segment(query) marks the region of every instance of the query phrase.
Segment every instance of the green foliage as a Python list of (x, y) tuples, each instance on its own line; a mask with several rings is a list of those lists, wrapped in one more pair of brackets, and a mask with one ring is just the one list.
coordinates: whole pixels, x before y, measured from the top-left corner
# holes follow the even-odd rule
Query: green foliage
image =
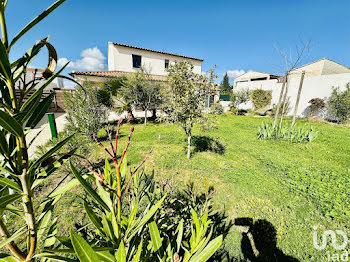
[(220, 115), (224, 113), (224, 109), (222, 105), (219, 103), (213, 103), (210, 108), (210, 114), (219, 115)]
[(220, 91), (223, 93), (231, 93), (232, 91), (232, 87), (229, 82), (229, 78), (227, 74), (226, 72), (221, 83), (220, 84)]
[[(48, 42), (48, 38), (38, 41), (21, 57), (14, 61), (10, 62), (10, 52), (15, 43), (28, 33), (32, 28), (62, 4), (65, 0), (59, 0), (25, 26), (10, 42), (8, 38), (5, 12), (8, 1), (0, 1), (0, 20), (2, 35), (0, 43), (0, 139), (0, 153), (1, 157), (0, 172), (0, 248), (6, 247), (12, 255), (5, 258), (9, 261), (31, 261), (45, 243), (41, 240), (46, 234), (50, 234), (55, 230), (48, 230), (54, 223), (55, 219), (50, 220), (54, 201), (58, 201), (60, 197), (52, 198), (48, 197), (43, 201), (37, 201), (38, 186), (42, 183), (60, 166), (63, 159), (69, 157), (65, 155), (57, 157), (58, 152), (72, 137), (68, 137), (61, 141), (41, 155), (36, 158), (29, 157), (28, 150), (31, 143), (27, 143), (26, 136), (39, 122), (43, 118), (53, 99), (52, 94), (42, 100), (43, 90), (59, 76), (67, 65), (63, 66), (56, 74), (57, 54), (55, 48)], [(40, 77), (27, 81), (25, 76), (28, 65), (40, 52), (45, 46), (48, 51), (49, 64)], [(13, 225), (12, 219), (7, 222), (7, 218), (16, 217), (17, 225)], [(45, 165), (50, 158), (50, 164)], [(19, 193), (11, 192), (13, 190)]]
[(318, 98), (314, 98), (309, 101), (309, 116), (313, 116), (314, 114), (319, 113), (324, 109), (325, 109), (326, 105), (324, 99)]
[(258, 139), (266, 139), (281, 140), (293, 142), (293, 143), (310, 142), (318, 136), (318, 132), (307, 126), (301, 127), (294, 126), (292, 127), (287, 124), (282, 125), (280, 129), (278, 126), (273, 127), (273, 123), (263, 122), (258, 131)]
[(250, 101), (251, 92), (249, 88), (245, 88), (238, 90), (234, 90), (233, 94), (231, 96), (231, 108), (235, 108), (236, 109), (242, 104), (246, 103)]
[[(127, 145), (124, 149), (121, 157), (117, 160), (117, 149), (120, 120), (117, 129), (117, 142), (108, 149), (102, 145), (112, 160), (115, 170), (113, 170), (107, 159), (103, 172), (97, 171), (87, 165), (90, 172), (84, 177), (71, 163), (71, 168), (75, 176), (89, 196), (84, 203), (85, 211), (95, 229), (85, 240), (72, 230), (70, 234), (70, 241), (60, 241), (66, 249), (45, 249), (46, 252), (55, 253), (74, 253), (82, 261), (96, 261), (96, 256), (103, 257), (109, 261), (171, 261), (177, 256), (183, 257), (185, 261), (207, 261), (222, 244), (223, 236), (217, 235), (212, 226), (207, 205), (198, 211), (199, 205), (193, 205), (198, 210), (190, 209), (192, 220), (181, 221), (170, 212), (170, 206), (162, 209), (162, 205), (173, 205), (176, 199), (171, 199), (159, 184), (155, 183), (152, 177), (137, 172), (149, 155), (132, 171), (128, 172), (127, 159), (126, 155), (133, 128), (130, 129)], [(182, 212), (190, 207), (181, 208)], [(175, 227), (173, 226), (180, 221), (179, 225)], [(212, 240), (213, 232), (215, 236)]]
[(205, 103), (211, 90), (214, 86), (213, 81), (215, 77), (213, 69), (209, 71), (209, 76), (201, 74), (197, 74), (193, 72), (193, 65), (187, 62), (177, 62), (168, 68), (168, 77), (169, 87), (164, 98), (165, 103), (164, 104), (163, 109), (166, 114), (166, 120), (170, 122), (177, 122), (184, 130), (188, 138), (187, 153), (187, 157), (190, 158), (190, 141), (194, 124), (200, 120), (204, 115)]
[(330, 120), (334, 120), (338, 122), (343, 122), (349, 120), (350, 116), (350, 88), (348, 85), (347, 87), (344, 91), (340, 91), (340, 89), (338, 88), (333, 88), (331, 96), (328, 98), (327, 103), (327, 113)]
[(265, 107), (271, 104), (272, 95), (272, 91), (268, 90), (258, 89), (256, 89), (251, 91), (251, 98), (254, 105), (254, 109), (257, 110), (261, 108)]
[(83, 87), (77, 86), (74, 93), (65, 92), (63, 96), (64, 102), (64, 106), (67, 114), (66, 118), (68, 122), (67, 127), (68, 131), (73, 133), (78, 132), (83, 134), (88, 139), (92, 140), (92, 135), (98, 132), (102, 125), (107, 119), (108, 107), (101, 103), (101, 99), (99, 91), (99, 87), (94, 87), (89, 84), (89, 82), (85, 82)]
[(142, 69), (137, 73), (129, 75), (123, 83), (122, 87), (119, 91), (124, 100), (129, 102), (128, 103), (136, 107), (141, 107), (144, 112), (145, 110), (145, 126), (147, 122), (147, 110), (157, 109), (160, 105), (162, 101), (160, 94), (160, 85), (157, 81), (152, 81), (151, 77), (149, 73)]

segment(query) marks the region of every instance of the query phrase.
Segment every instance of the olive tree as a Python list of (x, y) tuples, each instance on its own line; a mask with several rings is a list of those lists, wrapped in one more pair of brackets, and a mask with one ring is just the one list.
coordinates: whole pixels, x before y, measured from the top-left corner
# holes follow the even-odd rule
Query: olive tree
[(147, 125), (147, 115), (149, 110), (155, 110), (159, 106), (161, 102), (160, 95), (160, 86), (158, 82), (152, 80), (149, 73), (142, 69), (140, 71), (135, 73), (128, 76), (124, 82), (122, 87), (120, 90), (121, 95), (125, 101), (128, 101), (137, 107), (141, 107), (144, 112), (144, 124)]
[(166, 93), (166, 97), (164, 100), (164, 106), (163, 110), (165, 111), (167, 121), (176, 122), (183, 128), (187, 137), (187, 157), (190, 158), (190, 150), (192, 133), (194, 124), (199, 122), (205, 115), (205, 104), (211, 91), (215, 84), (213, 80), (217, 77), (214, 74), (214, 69), (209, 70), (209, 74), (197, 74), (193, 72), (193, 65), (187, 62), (176, 62), (168, 67), (168, 79), (169, 89)]

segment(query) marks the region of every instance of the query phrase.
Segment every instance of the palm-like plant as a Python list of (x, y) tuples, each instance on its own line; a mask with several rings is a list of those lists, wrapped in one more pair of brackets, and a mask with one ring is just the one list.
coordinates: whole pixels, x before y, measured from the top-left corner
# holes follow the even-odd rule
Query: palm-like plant
[[(10, 51), (15, 44), (20, 39), (36, 25), (63, 3), (66, 0), (59, 0), (25, 26), (12, 40), (8, 39), (5, 15), (8, 0), (0, 0), (0, 24), (1, 28), (0, 55), (0, 148), (1, 161), (0, 170), (0, 234), (1, 238), (0, 248), (6, 246), (14, 257), (22, 261), (32, 261), (37, 249), (40, 238), (49, 226), (52, 202), (43, 203), (44, 209), (39, 214), (33, 204), (34, 191), (68, 156), (64, 156), (43, 170), (42, 163), (48, 159), (68, 141), (70, 137), (62, 141), (37, 159), (30, 159), (28, 155), (29, 144), (26, 138), (27, 133), (38, 124), (47, 111), (52, 101), (54, 94), (42, 99), (43, 90), (61, 73), (65, 66), (55, 74), (57, 55), (54, 47), (48, 42), (48, 38), (39, 41), (21, 57), (13, 62), (9, 60)], [(49, 62), (47, 67), (40, 77), (36, 77), (30, 81), (26, 81), (26, 71), (29, 64), (44, 47), (48, 48)], [(2, 218), (6, 212), (11, 212), (23, 218), (25, 225), (16, 232), (11, 233)], [(26, 248), (15, 243), (27, 243)]]

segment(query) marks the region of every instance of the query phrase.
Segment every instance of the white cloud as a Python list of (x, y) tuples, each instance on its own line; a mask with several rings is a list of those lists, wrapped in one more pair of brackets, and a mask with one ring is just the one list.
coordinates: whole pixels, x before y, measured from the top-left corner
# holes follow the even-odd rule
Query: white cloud
[(241, 69), (242, 70), (230, 70), (226, 72), (229, 78), (235, 79), (235, 78), (244, 74), (245, 72), (245, 71)]
[[(80, 70), (96, 71), (101, 70), (105, 70), (106, 66), (105, 62), (106, 58), (102, 53), (97, 47), (92, 47), (94, 48), (88, 48), (84, 50), (80, 53), (82, 58), (75, 61), (71, 61), (66, 68), (70, 68)], [(62, 66), (66, 64), (69, 60), (66, 58), (59, 58), (58, 61), (58, 66)]]

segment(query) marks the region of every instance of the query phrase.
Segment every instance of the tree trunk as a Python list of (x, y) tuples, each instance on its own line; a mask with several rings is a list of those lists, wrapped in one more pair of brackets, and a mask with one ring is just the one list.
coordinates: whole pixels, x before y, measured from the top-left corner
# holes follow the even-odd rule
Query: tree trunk
[(144, 122), (145, 127), (147, 124), (147, 115), (148, 109), (149, 108), (145, 109), (145, 114), (144, 119), (145, 117)]
[(127, 122), (129, 123), (133, 123), (135, 120), (135, 118), (133, 114), (131, 109), (128, 109), (127, 112)]
[(191, 143), (191, 134), (188, 134), (188, 138), (187, 153), (187, 158), (190, 159), (190, 155)]
[(302, 73), (299, 86), (296, 102), (293, 115), (292, 122), (291, 126), (293, 127), (294, 126), (297, 112), (300, 99), (302, 89), (305, 73), (305, 71), (302, 71)]
[(281, 128), (284, 114), (285, 110), (287, 96), (289, 84), (288, 81), (288, 74), (290, 73), (287, 73), (286, 78), (285, 92), (284, 94), (282, 103), (283, 103), (281, 114), (280, 122), (279, 124), (279, 128)]
[(280, 94), (276, 110), (275, 115), (274, 124), (273, 122), (273, 127), (275, 127), (277, 122), (278, 117), (280, 110), (282, 98), (284, 92), (286, 81), (286, 77), (284, 77), (284, 78)]

